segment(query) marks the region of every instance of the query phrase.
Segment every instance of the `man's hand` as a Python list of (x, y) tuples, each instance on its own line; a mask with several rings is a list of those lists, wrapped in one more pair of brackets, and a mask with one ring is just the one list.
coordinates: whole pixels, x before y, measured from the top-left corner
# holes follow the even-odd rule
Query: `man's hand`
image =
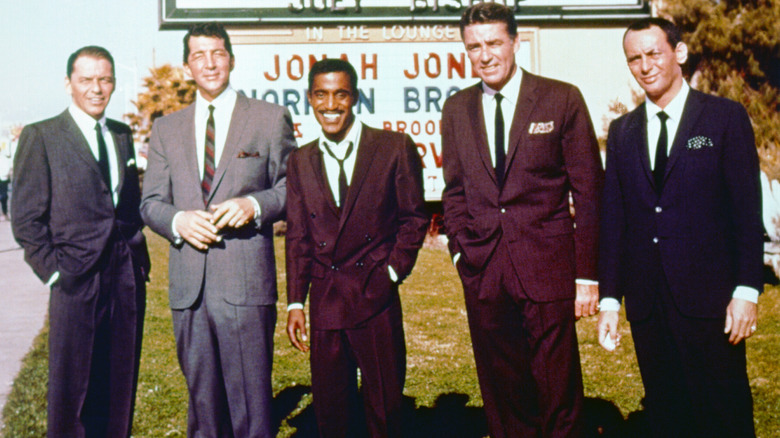
[(252, 201), (244, 197), (233, 198), (218, 204), (211, 205), (212, 215), (213, 216), (212, 223), (220, 230), (226, 227), (237, 228), (242, 227), (254, 219), (255, 210)]
[(743, 340), (753, 335), (755, 331), (757, 322), (757, 304), (738, 298), (732, 298), (727, 308), (727, 310), (724, 333), (729, 334), (729, 343), (736, 345)]
[(608, 351), (614, 351), (617, 346), (619, 345), (620, 337), (618, 333), (619, 313), (618, 311), (601, 311), (599, 315), (598, 326), (598, 339), (601, 346)]
[(303, 352), (307, 352), (309, 350), (309, 346), (304, 342), (308, 341), (306, 327), (306, 318), (303, 309), (293, 309), (288, 312), (287, 333), (289, 339), (294, 347)]
[(576, 286), (575, 313), (575, 318), (578, 319), (582, 317), (587, 317), (595, 315), (597, 313), (599, 296), (598, 289), (598, 285), (592, 284), (578, 284)]
[(177, 217), (174, 225), (176, 230), (185, 241), (194, 247), (200, 250), (207, 250), (209, 245), (218, 241), (217, 229), (212, 222), (213, 214), (200, 210), (193, 210), (191, 211), (185, 211)]

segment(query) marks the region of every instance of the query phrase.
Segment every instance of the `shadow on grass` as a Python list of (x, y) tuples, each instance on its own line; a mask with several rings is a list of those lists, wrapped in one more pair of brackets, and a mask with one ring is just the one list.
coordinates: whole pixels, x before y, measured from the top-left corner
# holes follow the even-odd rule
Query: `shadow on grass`
[[(440, 394), (432, 407), (422, 406), (416, 407), (414, 399), (405, 395), (403, 403), (403, 437), (408, 438), (481, 438), (488, 435), (485, 413), (481, 407), (468, 406), (469, 396), (465, 394), (455, 393)], [(626, 420), (616, 405), (609, 401), (596, 398), (586, 398), (584, 403), (585, 419), (585, 431), (584, 438), (644, 438), (648, 429), (643, 411), (631, 412)], [(279, 419), (287, 418), (287, 424), (297, 430), (292, 436), (298, 438), (314, 438), (318, 436), (314, 412), (312, 404), (295, 413), (303, 397), (312, 390), (309, 386), (296, 385), (280, 392), (275, 399), (275, 408)]]

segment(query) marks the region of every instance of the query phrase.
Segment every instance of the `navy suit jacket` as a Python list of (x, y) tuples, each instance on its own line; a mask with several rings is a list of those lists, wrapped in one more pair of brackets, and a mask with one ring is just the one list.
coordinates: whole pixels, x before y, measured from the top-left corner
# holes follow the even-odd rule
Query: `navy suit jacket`
[(744, 107), (732, 101), (691, 90), (670, 152), (661, 196), (656, 195), (647, 145), (645, 104), (612, 122), (608, 135), (606, 178), (602, 201), (599, 268), (601, 296), (625, 300), (628, 320), (639, 320), (648, 316), (656, 292), (652, 286), (656, 280), (646, 268), (658, 250), (667, 283), (678, 309), (688, 317), (723, 318), (736, 285), (746, 285), (762, 291), (762, 234), (759, 165), (751, 124)]

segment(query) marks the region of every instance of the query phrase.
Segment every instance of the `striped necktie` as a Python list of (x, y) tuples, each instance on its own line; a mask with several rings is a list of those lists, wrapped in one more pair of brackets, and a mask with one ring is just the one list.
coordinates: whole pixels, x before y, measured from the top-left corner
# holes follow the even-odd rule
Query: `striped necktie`
[(206, 133), (204, 153), (204, 159), (203, 176), (201, 186), (204, 203), (204, 205), (207, 205), (215, 171), (215, 126), (213, 113), (215, 108), (213, 105), (209, 105), (209, 115), (206, 127)]

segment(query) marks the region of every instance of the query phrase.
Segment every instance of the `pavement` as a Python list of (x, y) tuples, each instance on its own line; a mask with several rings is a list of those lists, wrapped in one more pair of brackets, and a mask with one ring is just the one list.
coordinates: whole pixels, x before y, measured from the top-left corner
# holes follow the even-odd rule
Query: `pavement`
[[(2, 300), (0, 307), (0, 412), (5, 404), (14, 380), (20, 369), (22, 359), (30, 349), (32, 342), (42, 328), (46, 317), (49, 298), (49, 290), (38, 278), (24, 260), (23, 251), (13, 239), (10, 222), (3, 220), (0, 224), (0, 296)], [(0, 417), (0, 428), (3, 421)]]

